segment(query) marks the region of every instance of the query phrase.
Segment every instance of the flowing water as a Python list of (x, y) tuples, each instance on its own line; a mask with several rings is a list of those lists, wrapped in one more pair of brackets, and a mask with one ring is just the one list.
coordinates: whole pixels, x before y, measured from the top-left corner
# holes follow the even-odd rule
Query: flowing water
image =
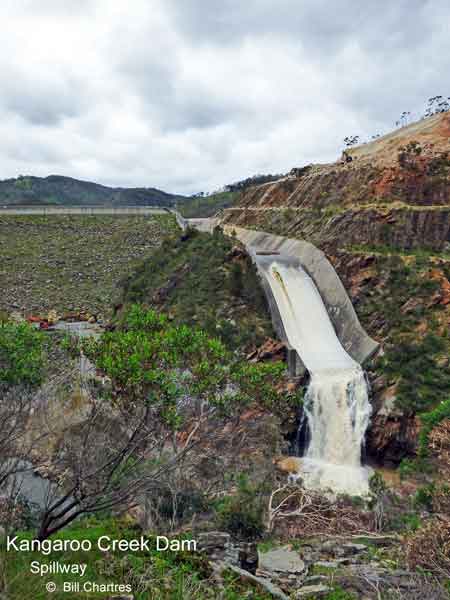
[(278, 307), (289, 344), (297, 351), (312, 377), (305, 398), (305, 407), (310, 434), (310, 442), (303, 462), (302, 477), (306, 486), (312, 488), (330, 488), (334, 491), (358, 495), (368, 493), (368, 469), (361, 466), (361, 455), (365, 433), (369, 422), (371, 407), (368, 398), (368, 387), (362, 368), (348, 354), (340, 343), (320, 295), (314, 283), (301, 266), (281, 257), (255, 256), (258, 264), (269, 283)]
[[(85, 321), (68, 322), (60, 321), (54, 325), (53, 329), (63, 331), (72, 336), (77, 336), (80, 338), (90, 337), (99, 338), (104, 329), (96, 323), (92, 324)], [(82, 379), (88, 379), (91, 377), (95, 376), (96, 370), (95, 366), (87, 358), (81, 351), (80, 360), (80, 372)]]

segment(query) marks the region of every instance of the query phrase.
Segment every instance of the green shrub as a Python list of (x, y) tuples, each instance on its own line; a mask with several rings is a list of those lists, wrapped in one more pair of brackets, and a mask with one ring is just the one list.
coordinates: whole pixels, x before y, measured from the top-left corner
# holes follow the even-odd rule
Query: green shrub
[(450, 398), (443, 401), (431, 411), (421, 415), (422, 427), (419, 436), (419, 456), (424, 457), (428, 456), (428, 437), (433, 428), (439, 424), (443, 420), (450, 417)]
[(395, 516), (391, 521), (390, 519), (390, 528), (395, 531), (405, 531), (411, 532), (416, 531), (422, 526), (422, 522), (419, 515), (415, 512), (410, 512)]
[(417, 513), (409, 513), (411, 514), (404, 515), (403, 520), (407, 530), (410, 531), (417, 531), (422, 525), (422, 521), (420, 517)]
[(352, 593), (348, 592), (341, 587), (335, 587), (332, 591), (325, 596), (325, 600), (356, 600), (356, 596)]
[(22, 323), (0, 322), (0, 384), (13, 385), (38, 385), (43, 379), (45, 362), (44, 357), (44, 337), (42, 333), (33, 328), (28, 323)]
[(414, 497), (413, 502), (416, 507), (423, 508), (429, 510), (433, 510), (433, 497), (435, 490), (435, 484), (433, 483), (421, 487), (417, 490)]
[(434, 406), (450, 393), (450, 366), (438, 364), (437, 357), (446, 352), (447, 346), (445, 340), (435, 334), (429, 333), (420, 342), (401, 341), (387, 351), (380, 363), (382, 371), (391, 379), (399, 379), (397, 391), (397, 406), (402, 409), (408, 414), (413, 414), (425, 411)]
[(400, 147), (397, 158), (400, 166), (408, 170), (414, 171), (418, 170), (419, 166), (418, 159), (422, 152), (422, 148), (417, 141), (411, 141), (405, 146)]
[(123, 317), (121, 327), (105, 333), (98, 339), (89, 338), (83, 341), (82, 347), (86, 356), (111, 379), (113, 391), (117, 398), (144, 401), (171, 427), (177, 428), (182, 424), (183, 406), (179, 398), (191, 397), (215, 407), (218, 416), (235, 415), (243, 408), (257, 402), (271, 407), (279, 396), (274, 384), (284, 370), (283, 363), (263, 363), (251, 364), (242, 360), (226, 348), (218, 338), (209, 337), (204, 330), (186, 325), (174, 325), (167, 316), (145, 308), (140, 305), (133, 305)]
[(241, 265), (238, 263), (233, 263), (233, 264), (229, 273), (228, 284), (229, 289), (231, 294), (237, 297), (241, 297), (243, 290), (243, 273)]
[(387, 486), (381, 474), (375, 471), (370, 477), (369, 482), (369, 490), (373, 496), (378, 496), (382, 494), (387, 490)]
[(427, 174), (430, 176), (447, 176), (450, 169), (450, 159), (448, 153), (443, 153), (443, 154), (433, 157), (429, 162), (427, 166)]
[(237, 478), (237, 493), (223, 498), (215, 504), (216, 518), (219, 527), (237, 536), (246, 539), (253, 539), (262, 536), (265, 529), (263, 521), (263, 505), (262, 491), (259, 486), (252, 484), (246, 474), (240, 474)]
[(166, 521), (181, 521), (189, 519), (195, 514), (204, 513), (208, 510), (208, 503), (204, 494), (193, 488), (184, 489), (176, 493), (176, 498), (174, 498), (174, 491), (167, 488), (162, 488), (156, 492), (158, 496), (158, 512), (160, 517)]
[(425, 458), (419, 457), (414, 459), (410, 459), (406, 458), (402, 460), (399, 466), (399, 470), (400, 478), (403, 480), (411, 477), (415, 477), (420, 474), (420, 475), (431, 473), (432, 469), (432, 466)]

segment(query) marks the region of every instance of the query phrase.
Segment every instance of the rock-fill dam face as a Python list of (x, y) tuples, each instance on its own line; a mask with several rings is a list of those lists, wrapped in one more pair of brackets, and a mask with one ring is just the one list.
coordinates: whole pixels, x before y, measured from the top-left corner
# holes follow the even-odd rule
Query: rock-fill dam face
[(368, 387), (362, 368), (343, 348), (336, 334), (323, 301), (313, 281), (298, 262), (288, 257), (254, 255), (259, 269), (269, 284), (277, 305), (288, 342), (299, 354), (311, 377), (305, 400), (304, 408), (308, 419), (310, 442), (303, 462), (302, 477), (307, 487), (318, 489), (330, 488), (334, 491), (360, 495), (368, 492), (368, 470), (361, 466), (361, 452), (367, 427), (370, 419), (371, 407), (368, 397)]

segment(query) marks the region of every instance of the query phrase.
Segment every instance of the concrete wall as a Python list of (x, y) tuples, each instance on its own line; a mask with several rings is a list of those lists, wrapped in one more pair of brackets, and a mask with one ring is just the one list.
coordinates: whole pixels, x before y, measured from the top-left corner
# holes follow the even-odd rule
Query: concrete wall
[(165, 209), (170, 213), (174, 215), (178, 225), (183, 232), (188, 226), (188, 220), (183, 217), (177, 210), (170, 208)]
[(200, 231), (208, 233), (212, 233), (215, 226), (219, 223), (217, 219), (213, 218), (191, 218), (186, 220), (189, 226), (197, 229)]
[[(223, 229), (226, 234), (231, 235), (234, 230), (236, 237), (246, 246), (251, 254), (256, 252), (277, 253), (297, 259), (312, 278), (324, 302), (334, 326), (339, 339), (343, 346), (353, 359), (360, 363), (364, 363), (378, 349), (379, 344), (367, 335), (360, 323), (352, 304), (342, 283), (333, 267), (323, 252), (308, 242), (300, 240), (291, 239), (262, 232), (250, 230), (226, 224)], [(278, 334), (282, 336), (283, 330), (279, 323), (280, 318), (273, 306), (270, 295), (267, 295), (271, 306), (273, 320)]]

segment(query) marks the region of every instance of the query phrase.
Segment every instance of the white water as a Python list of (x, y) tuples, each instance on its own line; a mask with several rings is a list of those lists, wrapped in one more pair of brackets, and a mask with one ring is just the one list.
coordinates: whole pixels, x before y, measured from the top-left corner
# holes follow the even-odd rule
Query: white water
[(301, 474), (306, 486), (315, 489), (325, 489), (357, 495), (365, 494), (368, 490), (368, 470), (361, 466), (361, 451), (371, 412), (367, 385), (362, 368), (347, 353), (339, 342), (321, 297), (313, 281), (301, 267), (278, 259), (256, 256), (257, 260), (270, 285), (278, 307), (289, 343), (297, 351), (309, 372), (311, 379), (305, 398), (305, 410), (311, 435), (310, 443), (305, 457)]

